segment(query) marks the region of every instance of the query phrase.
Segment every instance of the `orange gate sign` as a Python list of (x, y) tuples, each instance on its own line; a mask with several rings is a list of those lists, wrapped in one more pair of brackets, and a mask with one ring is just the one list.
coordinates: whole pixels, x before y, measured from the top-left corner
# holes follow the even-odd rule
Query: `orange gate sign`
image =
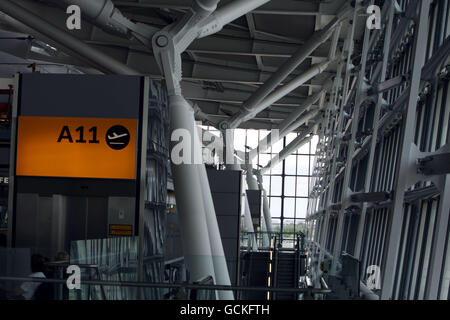
[(80, 118), (20, 116), (18, 119), (16, 175), (23, 176), (61, 177), (88, 178), (129, 179), (135, 179), (136, 171), (137, 119)]

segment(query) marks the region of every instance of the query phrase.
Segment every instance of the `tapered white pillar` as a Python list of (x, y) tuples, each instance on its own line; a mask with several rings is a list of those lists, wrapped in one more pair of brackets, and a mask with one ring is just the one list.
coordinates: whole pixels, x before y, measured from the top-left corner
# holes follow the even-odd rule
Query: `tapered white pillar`
[(255, 233), (249, 205), (247, 195), (245, 195), (244, 198), (244, 204), (243, 202), (244, 208), (244, 224), (246, 228), (249, 233), (249, 238), (251, 242), (253, 252), (254, 251), (258, 251), (258, 247), (256, 235)]
[[(251, 164), (248, 164), (247, 167), (246, 179), (249, 191), (250, 190), (260, 190), (257, 182), (253, 175), (253, 168)], [(269, 247), (270, 245), (269, 235), (266, 233), (268, 232), (267, 228), (267, 224), (263, 221), (262, 220), (261, 226), (261, 230), (263, 233), (263, 238), (262, 236), (263, 242), (263, 247)], [(265, 221), (266, 217), (264, 217)]]
[(196, 134), (193, 110), (188, 103), (182, 96), (176, 95), (169, 96), (170, 114), (170, 131), (172, 135), (174, 130), (184, 130), (190, 134), (191, 138), (184, 146), (191, 147), (191, 154), (188, 160), (190, 164), (186, 163), (176, 164), (172, 163), (177, 155), (173, 154), (174, 147), (178, 142), (171, 142), (171, 166), (174, 184), (177, 206), (177, 210), (179, 214), (180, 226), (185, 261), (190, 273), (190, 280), (194, 281), (210, 275), (216, 279), (207, 223), (202, 192), (202, 185), (200, 180), (199, 171), (200, 164), (194, 164), (195, 153), (200, 153), (201, 160), (201, 150), (197, 144), (192, 142), (197, 138)]
[(271, 214), (267, 193), (263, 186), (263, 178), (260, 172), (258, 171), (256, 175), (259, 188), (262, 192), (263, 202), (263, 210), (266, 227), (267, 231), (269, 232), (273, 232), (273, 230)]

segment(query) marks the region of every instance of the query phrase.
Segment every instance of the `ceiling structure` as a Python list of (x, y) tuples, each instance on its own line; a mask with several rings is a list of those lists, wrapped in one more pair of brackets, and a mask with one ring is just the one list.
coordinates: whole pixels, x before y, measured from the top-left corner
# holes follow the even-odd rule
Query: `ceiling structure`
[[(273, 0), (259, 8), (225, 26), (220, 32), (193, 42), (183, 55), (183, 93), (186, 98), (198, 106), (208, 118), (218, 122), (231, 116), (239, 111), (245, 101), (295, 52), (317, 31), (331, 21), (348, 0), (322, 1)], [(101, 73), (55, 42), (16, 20), (0, 12), (0, 77), (10, 77), (17, 72), (31, 72), (30, 65), (34, 63), (39, 72), (84, 73)], [(67, 14), (64, 7), (58, 6), (56, 0), (16, 0), (17, 4), (36, 14), (53, 25), (136, 70), (155, 79), (163, 79), (151, 49), (134, 40), (113, 35), (104, 31), (83, 19), (81, 30), (68, 31), (66, 27)], [(270, 129), (275, 127), (310, 96), (320, 91), (325, 81), (336, 72), (336, 62), (332, 62), (327, 69), (266, 108), (252, 119), (241, 124), (241, 128)], [(113, 2), (127, 18), (159, 28), (163, 28), (180, 18), (191, 5), (193, 0), (123, 0)], [(333, 36), (318, 47), (304, 62), (299, 65), (280, 86), (308, 70), (313, 65), (327, 60)], [(343, 23), (336, 51), (341, 51), (349, 23)], [(364, 30), (357, 30), (355, 46), (357, 46)], [(232, 1), (222, 0), (218, 8)]]

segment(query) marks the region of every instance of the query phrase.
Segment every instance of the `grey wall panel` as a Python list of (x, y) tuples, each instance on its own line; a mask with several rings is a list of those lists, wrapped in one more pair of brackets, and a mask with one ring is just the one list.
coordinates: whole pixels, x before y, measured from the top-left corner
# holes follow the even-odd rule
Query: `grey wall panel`
[(88, 239), (99, 239), (106, 238), (108, 231), (108, 226), (107, 228), (108, 220), (108, 199), (104, 197), (89, 197), (88, 200), (87, 225), (87, 235)]
[(235, 216), (239, 214), (239, 202), (236, 196), (239, 193), (213, 193), (214, 202), (214, 206), (216, 211), (216, 215), (220, 215)]
[(226, 215), (219, 216), (218, 214), (217, 218), (219, 226), (219, 228), (222, 239), (226, 238), (230, 238), (235, 239), (238, 231), (236, 221), (236, 216)]
[(86, 217), (85, 213), (87, 204), (85, 198), (81, 197), (67, 197), (67, 222), (68, 226), (67, 233), (68, 244), (69, 246), (71, 241), (84, 240), (86, 235), (85, 233)]
[[(30, 244), (34, 243), (35, 228), (37, 216), (36, 209), (38, 206), (38, 196), (35, 194), (17, 194), (17, 207), (16, 226), (16, 230), (17, 238), (15, 243), (17, 248), (30, 248)], [(26, 221), (28, 223), (19, 223), (22, 221)]]
[(211, 193), (236, 193), (236, 186), (240, 185), (240, 181), (241, 173), (240, 171), (234, 171), (228, 170), (224, 171), (210, 170), (208, 168), (207, 172), (210, 183)]
[(224, 171), (220, 171), (208, 169), (207, 172), (212, 194), (214, 204), (219, 228), (221, 235), (223, 247), (227, 262), (231, 281), (232, 284), (237, 284), (239, 276), (238, 266), (239, 260), (240, 222), (241, 177), (241, 172), (228, 170)]

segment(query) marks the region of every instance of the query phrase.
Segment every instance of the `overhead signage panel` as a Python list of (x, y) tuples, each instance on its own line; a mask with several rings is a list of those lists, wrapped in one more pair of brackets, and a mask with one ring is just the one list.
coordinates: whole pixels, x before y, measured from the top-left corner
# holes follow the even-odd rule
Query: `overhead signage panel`
[(136, 179), (137, 119), (129, 119), (85, 118), (18, 116), (17, 143), (17, 154), (16, 175), (23, 176), (89, 178), (122, 179)]

